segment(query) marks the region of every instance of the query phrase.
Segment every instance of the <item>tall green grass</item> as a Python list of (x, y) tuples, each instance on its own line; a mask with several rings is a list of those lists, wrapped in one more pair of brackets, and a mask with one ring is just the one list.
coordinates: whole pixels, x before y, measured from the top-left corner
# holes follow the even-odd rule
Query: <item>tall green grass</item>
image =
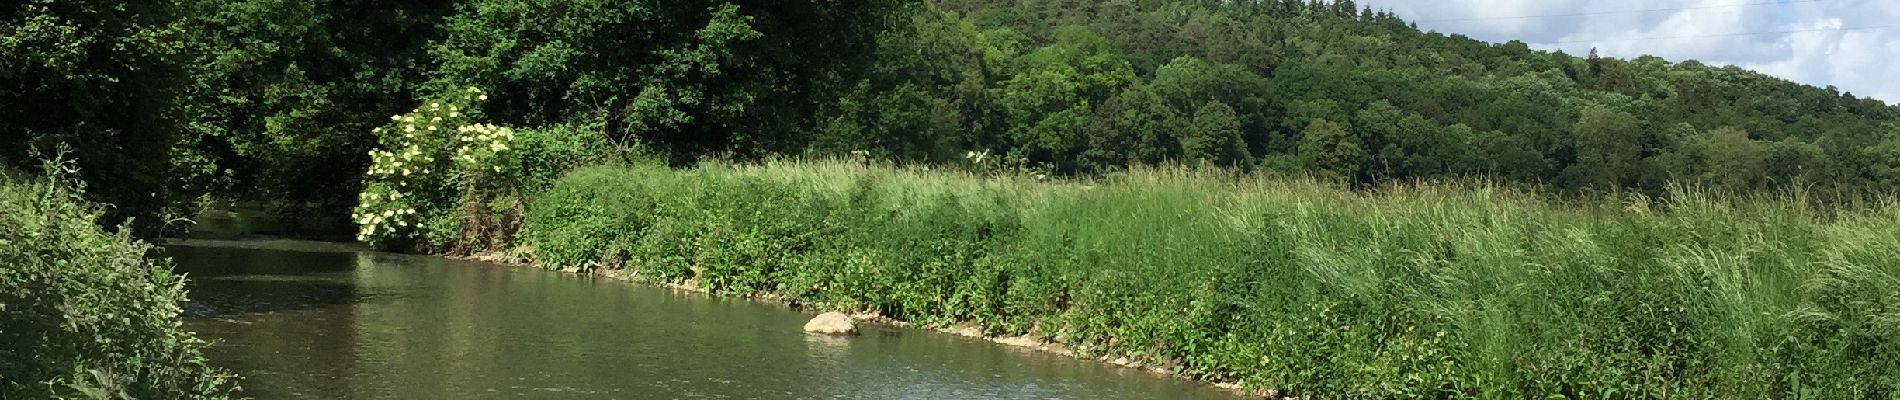
[(897, 319), (936, 325), (973, 321), (992, 334), (1030, 334), (1070, 345), (1086, 354), (1126, 356), (1197, 377), (1320, 397), (1383, 398), (1450, 397), (1891, 398), (1900, 393), (1900, 205), (1822, 215), (1794, 200), (1724, 200), (1681, 189), (1666, 202), (1641, 200), (1561, 205), (1518, 191), (1474, 184), (1420, 185), (1359, 194), (1308, 181), (1234, 176), (1178, 169), (1137, 170), (1093, 185), (829, 162), (736, 165), (714, 164), (682, 171), (646, 166), (585, 168), (567, 175), (531, 204), (521, 239), (545, 265), (624, 269), (654, 281), (693, 283), (722, 295), (776, 293), (819, 308), (874, 311)]

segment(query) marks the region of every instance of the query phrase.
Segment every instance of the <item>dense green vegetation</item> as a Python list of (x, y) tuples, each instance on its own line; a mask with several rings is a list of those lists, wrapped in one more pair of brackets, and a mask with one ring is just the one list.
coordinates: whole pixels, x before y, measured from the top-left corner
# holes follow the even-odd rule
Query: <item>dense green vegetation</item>
[(1571, 208), (1492, 186), (1403, 186), (1365, 196), (1306, 181), (1244, 178), (1179, 170), (1139, 170), (1099, 185), (1057, 184), (956, 173), (865, 167), (852, 163), (771, 163), (760, 166), (706, 165), (688, 172), (648, 166), (579, 169), (535, 200), (521, 240), (548, 265), (622, 269), (655, 282), (688, 282), (725, 294), (781, 293), (791, 301), (831, 309), (876, 311), (893, 318), (935, 325), (974, 320), (992, 334), (1032, 334), (1095, 354), (1121, 355), (1173, 366), (1191, 377), (1237, 380), (1247, 387), (1346, 398), (1490, 397), (1494, 398), (1749, 397), (1887, 398), (1900, 390), (1900, 267), (1900, 206), (1886, 205), (1864, 212), (1823, 215), (1793, 201), (1722, 200), (1687, 191), (1660, 202), (1641, 197), (1595, 207)]
[[(95, 223), (105, 209), (81, 199), (63, 175), (36, 177), (0, 172), (0, 345), (0, 398), (15, 399), (53, 398), (223, 398), (233, 389), (227, 374), (206, 364), (198, 349), (203, 344), (180, 327), (180, 303), (184, 300), (183, 277), (172, 274), (164, 261), (150, 258), (151, 246), (128, 237), (129, 231), (107, 234)], [(55, 164), (55, 174), (70, 173), (69, 166)]]
[(1063, 172), (1098, 172), (1169, 159), (1278, 172), (1314, 172), (1347, 178), (1359, 184), (1480, 175), (1577, 191), (1631, 189), (1661, 195), (1668, 181), (1703, 182), (1736, 191), (1803, 186), (1849, 191), (1892, 188), (1896, 177), (1889, 175), (1897, 109), (1875, 100), (1794, 84), (1745, 70), (1646, 57), (1627, 60), (1531, 51), (1522, 43), (1489, 44), (1454, 36), (1420, 32), (1391, 15), (1355, 7), (1350, 0), (1317, 5), (1283, 1), (1248, 2), (1024, 1), (945, 0), (918, 12), (880, 39), (878, 63), (862, 85), (821, 120), (821, 132), (878, 140), (846, 140), (816, 150), (870, 149), (902, 159), (940, 159), (973, 148), (1020, 156)]
[[(1533, 396), (1895, 396), (1900, 279), (1893, 188), (1900, 186), (1900, 108), (1728, 66), (1544, 52), (1430, 32), (1350, 1), (1032, 0), (711, 1), (509, 0), (374, 1), (184, 0), (136, 2), (30, 0), (0, 9), (0, 165), (34, 170), (38, 153), (71, 149), (93, 207), (65, 201), (66, 193), (11, 178), (5, 217), (40, 247), (0, 246), (2, 251), (71, 251), (141, 272), (24, 276), (0, 296), (66, 301), (66, 290), (129, 287), (113, 278), (157, 282), (119, 300), (157, 308), (130, 323), (171, 322), (176, 280), (122, 242), (211, 202), (264, 201), (306, 230), (350, 230), (379, 248), (455, 253), (524, 248), (549, 265), (628, 269), (654, 281), (689, 282), (726, 294), (780, 293), (815, 307), (870, 310), (931, 325), (973, 320), (993, 334), (1033, 334), (1088, 350), (1172, 364), (1193, 376), (1342, 397)], [(146, 367), (164, 362), (197, 363), (184, 336), (156, 330), (125, 370), (96, 366), (77, 343), (27, 351), (84, 355), (43, 375), (4, 374), (9, 390), (123, 390), (141, 398), (222, 387), (214, 378), (148, 379)], [(30, 236), (43, 218), (59, 219), (64, 237)], [(110, 235), (69, 223), (89, 219), (126, 230)], [(130, 344), (97, 327), (102, 345)], [(852, 161), (781, 164), (784, 157)]]
[(1668, 182), (1696, 182), (1739, 192), (1801, 188), (1824, 198), (1881, 195), (1900, 182), (1900, 112), (1885, 103), (1733, 68), (1644, 57), (1628, 60), (1535, 51), (1518, 42), (1494, 44), (1418, 30), (1392, 15), (1343, 2), (885, 0), (843, 3), (807, 1), (432, 1), (395, 3), (347, 0), (317, 2), (173, 0), (127, 5), (112, 2), (35, 0), (0, 8), (0, 99), (11, 105), (0, 120), (0, 146), (14, 167), (33, 168), (31, 150), (67, 145), (78, 155), (95, 198), (112, 204), (113, 218), (159, 215), (210, 199), (270, 201), (315, 227), (343, 223), (373, 151), (386, 145), (369, 132), (391, 114), (474, 85), (496, 96), (481, 108), (493, 123), (521, 128), (557, 125), (630, 152), (649, 152), (682, 167), (705, 155), (745, 160), (781, 155), (859, 155), (905, 163), (951, 163), (978, 151), (1014, 166), (1071, 176), (1094, 176), (1141, 164), (1202, 162), (1253, 171), (1333, 176), (1367, 188), (1390, 182), (1481, 176), (1568, 193), (1631, 190), (1662, 196)]

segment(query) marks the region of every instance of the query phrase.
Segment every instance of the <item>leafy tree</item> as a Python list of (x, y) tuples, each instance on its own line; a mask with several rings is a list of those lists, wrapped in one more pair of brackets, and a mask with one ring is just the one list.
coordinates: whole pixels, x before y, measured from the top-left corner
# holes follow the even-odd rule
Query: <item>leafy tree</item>
[(1102, 106), (1097, 108), (1091, 133), (1090, 145), (1084, 154), (1096, 169), (1132, 163), (1153, 164), (1180, 159), (1183, 153), (1183, 128), (1180, 114), (1164, 103), (1163, 99), (1146, 85), (1131, 87), (1110, 99)]
[(1269, 85), (1266, 79), (1244, 70), (1239, 66), (1223, 64), (1213, 64), (1194, 57), (1183, 56), (1173, 60), (1157, 69), (1151, 84), (1155, 92), (1178, 110), (1198, 109), (1210, 101), (1219, 101), (1234, 108), (1258, 112), (1267, 105), (1265, 99), (1268, 95)]
[(878, 35), (875, 63), (869, 74), (836, 103), (823, 107), (809, 152), (819, 154), (843, 154), (864, 149), (877, 152), (880, 157), (940, 162), (961, 156), (963, 152), (980, 144), (993, 143), (996, 133), (989, 90), (1004, 63), (1012, 56), (991, 45), (985, 35), (957, 15), (928, 7), (909, 17), (908, 21)]
[(1373, 157), (1380, 177), (1398, 179), (1456, 175), (1471, 169), (1474, 135), (1470, 128), (1461, 124), (1453, 127), (1444, 127), (1417, 114), (1399, 109), (1386, 101), (1378, 101), (1361, 110), (1355, 115), (1354, 124), (1366, 142), (1375, 144), (1380, 150)]
[(1370, 158), (1363, 145), (1345, 126), (1323, 119), (1316, 119), (1311, 122), (1301, 135), (1299, 154), (1305, 166), (1318, 175), (1348, 178), (1354, 178)]
[(1311, 126), (1312, 122), (1319, 120), (1338, 121), (1351, 121), (1350, 115), (1344, 107), (1336, 101), (1328, 99), (1295, 101), (1290, 103), (1285, 111), (1285, 115), (1280, 121), (1280, 129), (1284, 132), (1282, 137), (1292, 138), (1284, 143), (1277, 143), (1269, 148), (1279, 151), (1294, 151), (1298, 145), (1294, 140), (1300, 138), (1305, 130)]
[(1210, 101), (1194, 114), (1191, 125), (1183, 133), (1181, 144), (1183, 151), (1182, 159), (1189, 162), (1206, 162), (1223, 166), (1249, 165), (1252, 161), (1241, 134), (1239, 121), (1234, 109), (1218, 101)]
[(1018, 59), (1019, 71), (1027, 73), (1051, 70), (1069, 70), (1074, 72), (1073, 80), (1077, 83), (1074, 94), (1083, 99), (1104, 99), (1138, 80), (1129, 64), (1117, 55), (1104, 37), (1082, 26), (1064, 26), (1056, 29), (1053, 43), (1026, 54)]
[(1775, 186), (1791, 186), (1801, 184), (1813, 184), (1825, 181), (1825, 177), (1821, 174), (1828, 170), (1826, 153), (1818, 146), (1791, 138), (1768, 143), (1763, 150), (1764, 154), (1763, 168), (1768, 182)]
[(1564, 172), (1572, 188), (1599, 190), (1612, 190), (1628, 186), (1635, 178), (1643, 150), (1641, 146), (1644, 127), (1639, 120), (1631, 114), (1599, 105), (1592, 105), (1582, 109), (1575, 130), (1575, 145), (1576, 161)]
[(1184, 56), (1175, 59), (1158, 69), (1151, 85), (1156, 93), (1178, 112), (1184, 114), (1194, 113), (1210, 101), (1217, 101), (1233, 109), (1244, 141), (1242, 146), (1249, 146), (1248, 150), (1265, 152), (1270, 139), (1269, 117), (1275, 113), (1270, 111), (1273, 106), (1269, 100), (1271, 86), (1266, 79), (1237, 65), (1208, 63), (1197, 58)]
[(1078, 158), (1083, 146), (1083, 118), (1091, 113), (1092, 107), (1133, 82), (1136, 78), (1127, 63), (1114, 57), (1103, 38), (1081, 27), (1065, 27), (1057, 30), (1057, 42), (1022, 57), (1020, 70), (1002, 85), (995, 97), (1006, 118), (1008, 134), (1016, 153), (1034, 162), (1052, 164), (1062, 172), (1075, 172), (1079, 165)]
[(195, 196), (170, 190), (173, 149), (184, 155), (191, 152), (185, 130), (188, 121), (182, 110), (188, 75), (180, 62), (184, 51), (178, 8), (174, 2), (60, 1), (32, 0), (0, 6), (0, 59), (0, 123), (0, 160), (18, 168), (35, 168), (38, 158), (66, 148), (76, 160), (91, 199), (113, 205), (103, 216), (109, 225), (137, 216), (135, 227), (146, 233), (157, 227), (159, 211), (172, 200)]
[[(1475, 175), (1572, 191), (1639, 190), (1657, 194), (1668, 178), (1703, 180), (1740, 190), (1772, 190), (1794, 184), (1825, 186), (1842, 195), (1886, 191), (1895, 179), (1890, 127), (1900, 123), (1900, 108), (1833, 89), (1806, 86), (1743, 69), (1642, 57), (1631, 60), (1541, 52), (1517, 41), (1497, 44), (1421, 30), (1385, 12), (1323, 1), (1214, 2), (1173, 0), (875, 0), (856, 2), (729, 0), (697, 2), (554, 0), (372, 1), (170, 0), (153, 3), (32, 0), (0, 8), (0, 84), (0, 133), (0, 159), (27, 166), (32, 148), (72, 147), (98, 199), (115, 204), (111, 219), (150, 215), (209, 193), (284, 203), (291, 214), (341, 220), (377, 140), (367, 133), (388, 115), (426, 98), (477, 86), (493, 90), (483, 111), (496, 122), (552, 134), (598, 136), (622, 149), (653, 150), (681, 166), (707, 155), (751, 160), (776, 154), (828, 155), (863, 150), (901, 162), (943, 162), (967, 151), (986, 151), (1070, 174), (1097, 174), (1133, 164), (1201, 160), (1294, 173), (1304, 169), (1350, 177), (1359, 183)], [(1704, 132), (1695, 127), (1729, 127), (1746, 133)]]
[(1689, 146), (1697, 156), (1699, 177), (1703, 181), (1737, 192), (1743, 192), (1757, 188), (1767, 180), (1767, 161), (1766, 146), (1748, 137), (1747, 132), (1732, 128), (1724, 128), (1709, 131), (1696, 138)]
[(1472, 148), (1476, 151), (1469, 162), (1470, 170), (1480, 175), (1520, 182), (1541, 182), (1546, 176), (1545, 171), (1550, 170), (1549, 160), (1545, 159), (1532, 142), (1524, 137), (1511, 135), (1498, 131), (1487, 131), (1475, 135)]
[[(198, 183), (204, 191), (229, 189), (229, 197), (283, 201), (288, 222), (298, 225), (326, 222), (341, 228), (343, 211), (353, 206), (360, 183), (355, 179), (370, 161), (363, 155), (377, 143), (368, 131), (385, 122), (383, 118), (415, 103), (413, 96), (428, 70), (427, 43), (438, 36), (434, 25), (452, 8), (448, 1), (383, 2), (354, 0), (311, 2), (277, 0), (192, 0), (179, 2), (189, 9), (186, 25), (193, 57), (190, 114), (194, 115), (192, 148), (206, 155), (219, 168), (208, 172), (214, 179)], [(308, 215), (329, 216), (335, 221), (309, 221)]]
[(1826, 160), (1832, 160), (1827, 163), (1828, 169), (1822, 173), (1827, 186), (1843, 189), (1875, 186), (1874, 180), (1875, 170), (1879, 164), (1883, 163), (1881, 150), (1873, 150), (1882, 145), (1881, 130), (1870, 126), (1842, 126), (1829, 129), (1816, 140), (1815, 144), (1821, 148)]
[(876, 151), (878, 158), (944, 162), (958, 157), (958, 130), (963, 124), (960, 112), (951, 101), (933, 95), (917, 85), (904, 84), (887, 91), (873, 91), (867, 83), (845, 96), (827, 112), (828, 117), (821, 122), (810, 150), (821, 154), (849, 154), (853, 151)]
[(1866, 158), (1869, 178), (1873, 180), (1874, 185), (1889, 187), (1900, 187), (1900, 135), (1889, 134), (1878, 144), (1864, 149), (1863, 153)]
[(724, 152), (747, 155), (794, 151), (805, 145), (801, 137), (823, 99), (832, 97), (866, 67), (875, 34), (886, 26), (887, 16), (902, 5), (896, 1), (838, 2), (727, 1), (697, 2), (566, 0), (504, 1), (470, 0), (443, 24), (447, 37), (432, 51), (442, 68), (431, 87), (446, 89), (472, 85), (492, 88), (498, 100), (488, 110), (499, 121), (515, 124), (543, 124), (576, 119), (605, 121), (606, 134), (622, 143), (635, 141), (671, 155), (675, 162), (685, 162), (702, 154)]

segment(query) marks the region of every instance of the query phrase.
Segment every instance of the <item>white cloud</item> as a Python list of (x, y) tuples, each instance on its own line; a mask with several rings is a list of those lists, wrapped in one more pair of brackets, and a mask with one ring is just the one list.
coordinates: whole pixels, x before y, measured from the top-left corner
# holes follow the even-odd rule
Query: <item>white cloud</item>
[[(1770, 4), (1763, 0), (1680, 0), (1664, 1), (1616, 0), (1359, 0), (1359, 4), (1392, 10), (1408, 20), (1418, 21), (1422, 29), (1462, 34), (1489, 41), (1523, 40), (1536, 48), (1582, 54), (1594, 47), (1606, 56), (1627, 57), (1654, 55), (1675, 61), (1696, 60), (1715, 65), (1736, 65), (1803, 83), (1824, 86), (1832, 85), (1846, 91), (1891, 102), (1900, 101), (1900, 34), (1900, 28), (1863, 29), (1900, 22), (1900, 1), (1872, 0), (1783, 0)], [(1788, 32), (1745, 35), (1735, 33)]]

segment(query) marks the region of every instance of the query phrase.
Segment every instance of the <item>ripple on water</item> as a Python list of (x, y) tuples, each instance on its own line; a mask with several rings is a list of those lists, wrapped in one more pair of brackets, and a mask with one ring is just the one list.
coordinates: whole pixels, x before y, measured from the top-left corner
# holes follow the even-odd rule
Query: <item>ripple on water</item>
[(215, 344), (206, 350), (213, 361), (245, 376), (246, 395), (257, 398), (671, 398), (1077, 399), (1232, 398), (1229, 394), (1202, 385), (935, 332), (868, 326), (864, 335), (849, 338), (804, 334), (800, 328), (810, 316), (782, 306), (704, 297), (535, 270), (496, 267), (487, 264), (398, 255), (190, 246), (171, 250), (178, 266), (193, 278), (187, 325)]

